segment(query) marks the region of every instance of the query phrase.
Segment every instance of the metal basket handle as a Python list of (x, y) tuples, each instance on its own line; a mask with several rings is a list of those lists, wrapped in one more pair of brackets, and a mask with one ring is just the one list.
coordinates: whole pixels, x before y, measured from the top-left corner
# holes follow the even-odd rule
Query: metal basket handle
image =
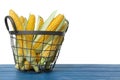
[(17, 29), (14, 21), (12, 18), (13, 17), (7, 16), (5, 18), (5, 24), (8, 31), (9, 32), (10, 32), (8, 23), (8, 19), (9, 19), (15, 32), (17, 33)]

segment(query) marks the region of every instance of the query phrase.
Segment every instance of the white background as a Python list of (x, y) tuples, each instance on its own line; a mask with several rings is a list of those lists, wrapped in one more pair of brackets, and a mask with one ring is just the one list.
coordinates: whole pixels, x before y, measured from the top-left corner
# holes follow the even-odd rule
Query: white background
[(49, 16), (52, 11), (57, 10), (58, 10), (58, 13), (63, 13), (69, 21), (70, 25), (69, 26), (68, 32), (66, 34), (65, 39), (63, 43), (59, 57), (57, 61), (57, 63), (69, 63), (77, 64), (75, 63), (84, 64), (117, 64), (115, 63), (120, 64), (120, 1), (118, 0), (0, 0), (0, 64), (13, 64), (14, 62), (11, 48), (10, 43), (9, 35), (4, 24), (4, 17), (9, 14), (8, 13), (10, 9), (13, 9), (19, 16), (22, 15), (28, 17), (30, 13), (34, 13), (33, 14), (42, 16), (45, 19)]

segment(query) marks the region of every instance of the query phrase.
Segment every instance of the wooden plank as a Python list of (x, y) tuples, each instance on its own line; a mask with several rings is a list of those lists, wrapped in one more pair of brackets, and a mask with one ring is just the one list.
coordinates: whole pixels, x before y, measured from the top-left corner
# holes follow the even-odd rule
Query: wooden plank
[(14, 65), (0, 65), (0, 80), (120, 80), (120, 65), (111, 64), (111, 65), (105, 64), (107, 65), (103, 64), (98, 64), (100, 65), (96, 64), (57, 64), (52, 72), (42, 73), (27, 72), (23, 72), (19, 71), (14, 68)]

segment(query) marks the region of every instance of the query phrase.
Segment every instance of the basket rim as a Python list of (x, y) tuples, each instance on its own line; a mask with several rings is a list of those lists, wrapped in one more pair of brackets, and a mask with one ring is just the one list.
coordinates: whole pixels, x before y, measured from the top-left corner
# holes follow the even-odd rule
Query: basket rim
[(13, 34), (18, 35), (30, 35), (28, 34), (33, 35), (59, 35), (63, 36), (65, 33), (66, 32), (54, 31), (9, 31), (9, 33), (13, 35)]

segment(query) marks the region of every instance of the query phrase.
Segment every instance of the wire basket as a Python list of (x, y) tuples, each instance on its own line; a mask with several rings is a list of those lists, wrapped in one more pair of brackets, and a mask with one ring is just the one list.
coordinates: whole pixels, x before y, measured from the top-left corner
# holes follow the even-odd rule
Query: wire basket
[[(17, 31), (16, 26), (13, 20), (10, 16), (6, 16), (5, 19), (5, 24), (7, 28), (8, 32), (9, 31), (11, 43), (11, 46), (13, 53), (15, 65), (16, 68), (21, 71), (33, 71), (38, 72), (45, 71), (49, 71), (53, 70), (54, 67), (57, 59), (58, 58), (62, 43), (63, 43), (65, 32), (47, 31)], [(10, 31), (9, 29), (8, 22), (7, 20), (9, 19), (13, 27), (14, 31)], [(37, 41), (33, 40), (38, 36), (42, 37), (40, 38), (41, 39)], [(31, 39), (29, 40), (30, 39), (25, 39), (25, 37), (31, 38), (32, 37), (33, 37), (31, 41)]]

